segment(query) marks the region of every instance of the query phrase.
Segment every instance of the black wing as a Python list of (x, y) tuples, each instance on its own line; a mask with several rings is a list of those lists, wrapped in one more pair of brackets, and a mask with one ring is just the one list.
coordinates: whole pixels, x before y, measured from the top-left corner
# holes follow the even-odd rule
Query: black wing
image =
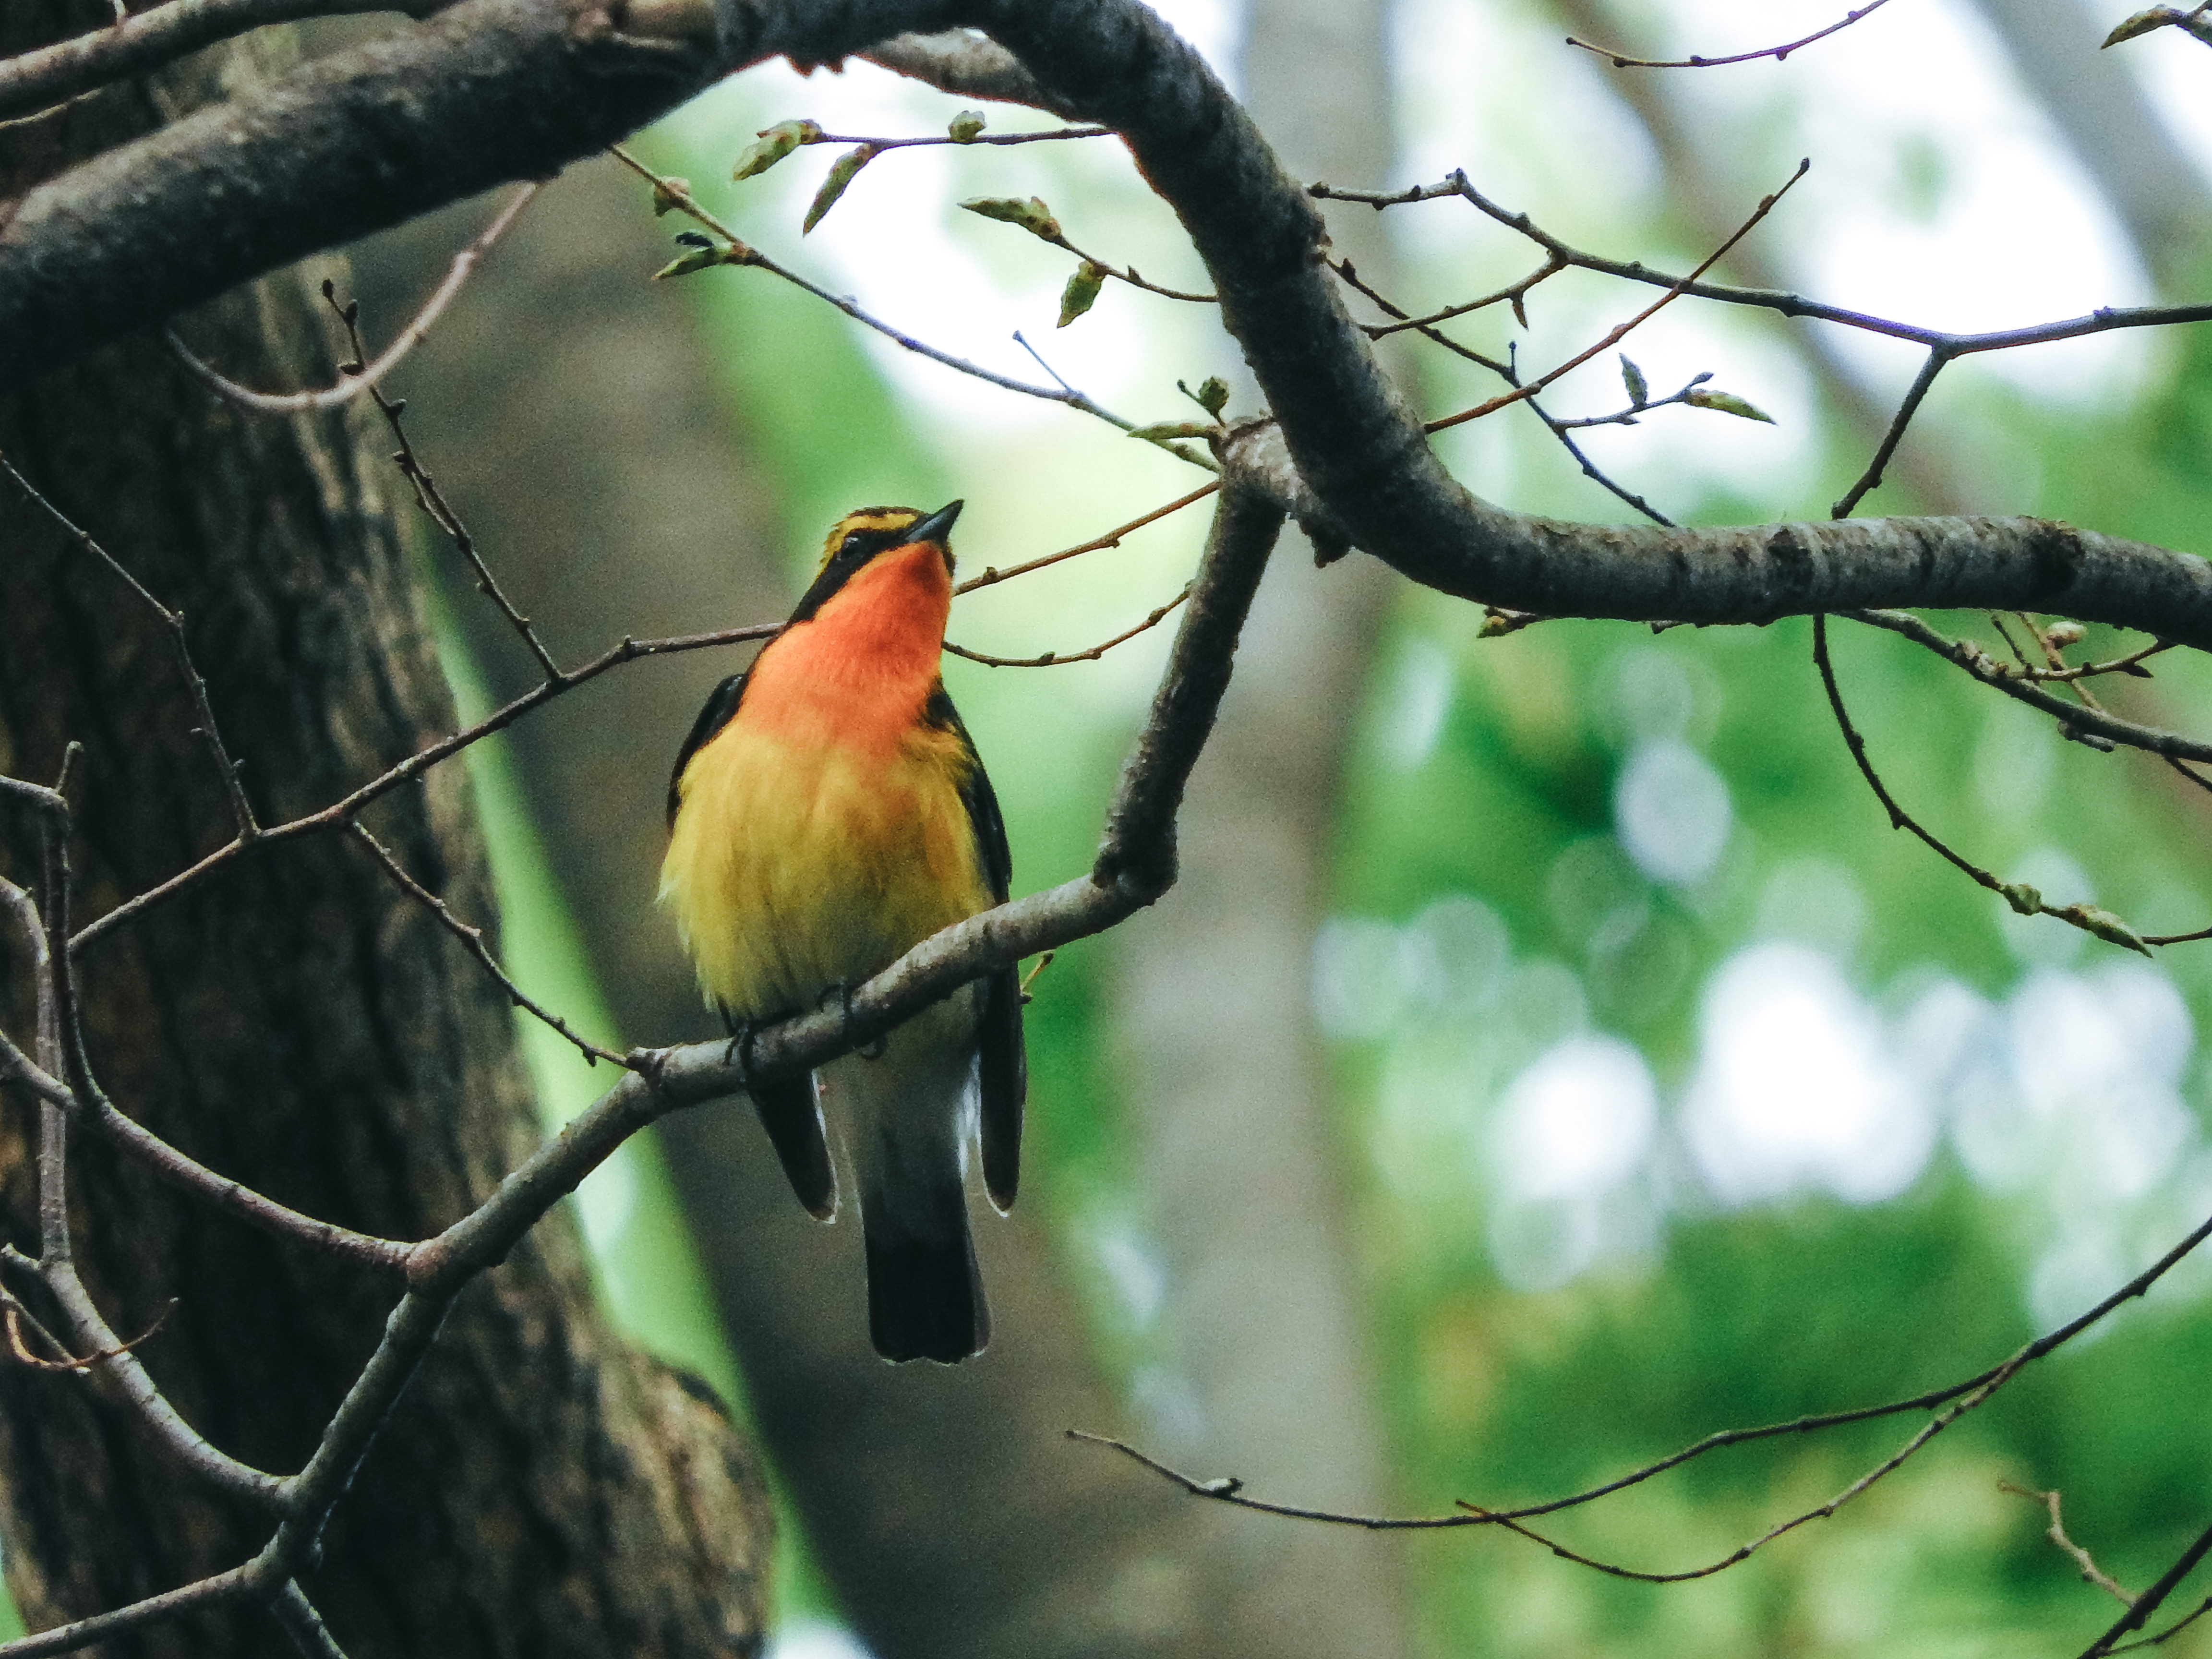
[[(981, 1163), (987, 1192), (1000, 1212), (1010, 1210), (1016, 1196), (1027, 1078), (1018, 974), (1015, 964), (1007, 964), (983, 978), (984, 1000), (978, 1029)], [(969, 733), (941, 683), (933, 689), (923, 716), (929, 725), (957, 735), (970, 763), (960, 789), (986, 881), (994, 902), (1006, 902), (1011, 884), (1011, 852), (998, 800)]]
[(736, 714), (749, 676), (749, 669), (726, 678), (715, 687), (699, 714), (678, 756), (671, 778), (667, 799), (668, 823), (672, 829), (681, 804), (680, 782), (685, 769), (693, 756)]
[(1009, 893), (1011, 877), (1011, 853), (999, 803), (973, 741), (941, 681), (933, 686), (922, 715), (926, 725), (956, 735), (969, 763), (960, 788), (988, 886), (995, 902), (1005, 903)]

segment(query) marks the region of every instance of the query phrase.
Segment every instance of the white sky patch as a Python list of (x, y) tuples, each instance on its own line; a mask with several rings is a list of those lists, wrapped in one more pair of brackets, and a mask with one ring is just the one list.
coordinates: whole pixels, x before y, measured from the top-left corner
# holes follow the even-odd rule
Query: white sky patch
[(1433, 754), (1449, 714), (1455, 686), (1455, 665), (1448, 653), (1433, 641), (1415, 635), (1403, 641), (1395, 671), (1387, 679), (1388, 690), (1378, 711), (1382, 716), (1377, 744), (1386, 762), (1395, 770), (1414, 769)]
[(1712, 871), (1726, 847), (1733, 817), (1726, 783), (1711, 764), (1686, 745), (1674, 740), (1647, 743), (1634, 752), (1615, 781), (1613, 807), (1618, 836), (1639, 868), (1654, 879), (1678, 885), (1693, 884)]
[(1621, 1184), (1640, 1166), (1650, 1146), (1657, 1119), (1657, 1091), (1650, 1072), (1638, 1049), (1617, 1037), (1588, 1035), (1570, 1038), (1540, 1057), (1510, 1087), (1499, 1106), (1494, 1164), (1499, 1182), (1518, 1197), (1540, 1200), (1594, 1196)]
[[(2141, 962), (2102, 960), (2087, 972), (2033, 971), (2001, 1005), (1990, 1002), (1953, 979), (1938, 978), (1915, 996), (1894, 1033), (1898, 1051), (1945, 1116), (1953, 1148), (1976, 1184), (2008, 1200), (2032, 1261), (2022, 1293), (2039, 1328), (2047, 1330), (2079, 1314), (2142, 1268), (2201, 1218), (2212, 1188), (2212, 1159), (2181, 1092), (2197, 1048), (2192, 1019), (2179, 993), (2159, 968)], [(2212, 1289), (2212, 1272), (2201, 1268), (2172, 1277), (2161, 1293), (2195, 1297)]]
[(1601, 720), (1608, 740), (1678, 739), (1694, 744), (1711, 738), (1722, 696), (1714, 671), (1701, 656), (1656, 641), (1625, 646), (1608, 659), (1599, 684)]
[(1522, 1292), (1537, 1293), (1562, 1286), (1602, 1261), (1650, 1255), (1656, 1246), (1660, 1217), (1649, 1164), (1659, 1117), (1657, 1085), (1640, 1051), (1616, 1036), (1577, 1033), (1546, 1049), (1514, 1079), (1499, 1099), (1478, 1156), (1488, 1207), (1485, 1231), (1493, 1264), (1504, 1283)]
[(2195, 1126), (2178, 1092), (2194, 1042), (2193, 1024), (2178, 993), (2164, 975), (2148, 965), (2123, 963), (2081, 976), (2045, 971), (2030, 976), (2011, 1000), (2008, 1033), (2017, 1085), (2001, 1122), (2010, 1135), (2043, 1141), (2049, 1159), (2085, 1197), (2126, 1200), (2140, 1197), (2172, 1170)]
[[(1832, 303), (1930, 326), (1982, 331), (2077, 316), (2099, 306), (2143, 303), (2149, 289), (2106, 207), (2045, 118), (2012, 80), (2003, 51), (1966, 0), (1917, 0), (1910, 8), (1893, 7), (1778, 65), (1769, 62), (1708, 73), (1700, 89), (1743, 131), (1772, 131), (1777, 121), (1814, 168), (1775, 221), (1802, 285)], [(1837, 9), (1818, 0), (1775, 0), (1753, 9), (1729, 0), (1688, 0), (1668, 11), (1676, 47), (1711, 53), (1775, 42), (1834, 21)], [(2110, 396), (2144, 348), (2118, 334), (1985, 358), (1980, 367), (2044, 396)], [(1913, 356), (1847, 330), (1836, 337), (1884, 376), (1910, 375)]]
[(1928, 1104), (1895, 1066), (1875, 1012), (1850, 988), (1832, 959), (1796, 944), (1755, 945), (1724, 963), (1708, 988), (1702, 1014), (1700, 1057), (1682, 1113), (1682, 1133), (1695, 1166), (1716, 1196), (1729, 1205), (1776, 1199), (1806, 1189), (1826, 1191), (1851, 1202), (1870, 1203), (1896, 1195), (1917, 1178), (1932, 1148), (1936, 1130)]
[(2167, 126), (2203, 173), (2212, 176), (2212, 98), (2207, 98), (2203, 44), (2173, 28), (2130, 43), (2126, 63), (2142, 82)]
[(840, 1625), (807, 1617), (783, 1621), (770, 1638), (766, 1650), (766, 1659), (871, 1659), (871, 1651), (848, 1629)]

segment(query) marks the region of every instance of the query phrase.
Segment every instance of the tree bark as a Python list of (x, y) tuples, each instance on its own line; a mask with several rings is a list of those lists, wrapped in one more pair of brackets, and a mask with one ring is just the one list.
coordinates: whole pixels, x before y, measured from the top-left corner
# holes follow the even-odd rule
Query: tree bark
[[(683, 1379), (621, 1347), (593, 1307), (573, 1226), (556, 1216), (461, 1297), (438, 1348), (340, 1505), (307, 1589), (351, 1655), (727, 1654), (758, 1646), (770, 1525), (757, 1468), (727, 1421)], [(119, 1105), (203, 1162), (306, 1212), (400, 1239), (424, 1236), (483, 1199), (535, 1139), (507, 1003), (453, 939), (349, 839), (336, 833), (260, 849), (81, 954), (93, 1064)], [(218, 722), (263, 824), (312, 811), (450, 728), (454, 715), (386, 503), (392, 480), (347, 416), (269, 420), (215, 402), (149, 339), (129, 338), (0, 402), (0, 449), (185, 621)], [(378, 1336), (396, 1287), (247, 1230), (155, 1183), (143, 1169), (80, 1138), (70, 1163), (79, 1268), (114, 1326), (134, 1336), (178, 1302), (140, 1354), (185, 1417), (222, 1449), (276, 1473), (300, 1468)], [(0, 484), (0, 770), (50, 781), (70, 739), (87, 745), (72, 785), (81, 923), (229, 839), (231, 817), (160, 621), (4, 480)], [(11, 1591), (34, 1630), (236, 1565), (267, 1538), (271, 1520), (218, 1498), (158, 1454), (128, 1409), (89, 1376), (0, 1366), (0, 1521)], [(194, 347), (244, 380), (272, 386), (328, 379), (325, 331), (300, 283), (283, 276), (227, 297), (185, 325)], [(494, 920), (461, 769), (451, 766), (372, 810), (366, 822), (416, 878), (474, 921)], [(205, 64), (6, 135), (10, 190), (206, 94), (217, 67)], [(108, 1644), (112, 1654), (274, 1655), (295, 1650), (272, 1620), (239, 1612), (204, 1615)], [(0, 1123), (0, 1224), (20, 1247), (37, 1243), (32, 1132), (15, 1096)], [(28, 885), (40, 872), (32, 824), (0, 822), (0, 869)], [(99, 20), (16, 8), (9, 47)], [(0, 1017), (25, 1032), (30, 993), (11, 939)]]

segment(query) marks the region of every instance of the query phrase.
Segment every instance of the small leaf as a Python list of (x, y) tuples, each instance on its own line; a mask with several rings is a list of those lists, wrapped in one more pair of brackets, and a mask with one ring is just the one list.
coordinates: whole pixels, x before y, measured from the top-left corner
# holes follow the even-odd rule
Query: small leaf
[(877, 146), (863, 143), (841, 155), (832, 165), (803, 221), (802, 234), (810, 233), (841, 198), (860, 170), (881, 152)]
[(1624, 353), (1620, 355), (1620, 371), (1624, 386), (1633, 408), (1643, 409), (1649, 402), (1649, 387), (1645, 376), (1638, 365)]
[(2044, 908), (2041, 897), (2037, 889), (2023, 882), (2000, 883), (1998, 890), (2015, 913), (2024, 915), (2034, 915), (2041, 913)]
[(2115, 27), (2101, 44), (2101, 50), (2183, 21), (2185, 14), (2171, 7), (2159, 6), (2136, 12)]
[(1131, 428), (1126, 435), (1131, 438), (1155, 441), (1210, 436), (1216, 429), (1212, 424), (1194, 422), (1164, 422)]
[(687, 251), (653, 274), (652, 280), (658, 281), (689, 274), (719, 264), (744, 265), (753, 262), (754, 251), (742, 241), (722, 245), (696, 231), (678, 232), (674, 240)]
[(1692, 406), (1714, 410), (1748, 420), (1773, 424), (1772, 418), (1746, 400), (1729, 393), (1700, 387), (1689, 391), (1685, 400)]
[(755, 142), (742, 153), (734, 165), (732, 178), (739, 180), (757, 175), (783, 160), (803, 144), (820, 138), (823, 130), (810, 118), (780, 122), (759, 133)]
[(1229, 398), (1230, 389), (1225, 381), (1217, 376), (1209, 376), (1201, 382), (1194, 395), (1194, 400), (1211, 415), (1218, 420)]
[(958, 204), (963, 209), (993, 220), (1014, 224), (1056, 246), (1065, 244), (1060, 225), (1045, 203), (1035, 196), (1025, 198), (971, 198)]
[(659, 217), (682, 206), (678, 192), (690, 193), (689, 180), (680, 178), (672, 177), (655, 182), (653, 191), (652, 206), (654, 216)]
[(947, 129), (949, 137), (956, 143), (965, 144), (973, 143), (984, 130), (987, 120), (982, 112), (964, 108), (954, 117)]
[(2153, 954), (2141, 935), (2119, 916), (2100, 907), (2087, 904), (2074, 904), (2054, 912), (2100, 938), (2147, 956)]
[(1107, 273), (1105, 268), (1091, 260), (1084, 260), (1070, 276), (1062, 293), (1057, 326), (1063, 328), (1086, 313), (1098, 297)]
[(720, 249), (709, 247), (705, 249), (690, 249), (653, 274), (652, 280), (659, 281), (690, 274), (723, 263)]

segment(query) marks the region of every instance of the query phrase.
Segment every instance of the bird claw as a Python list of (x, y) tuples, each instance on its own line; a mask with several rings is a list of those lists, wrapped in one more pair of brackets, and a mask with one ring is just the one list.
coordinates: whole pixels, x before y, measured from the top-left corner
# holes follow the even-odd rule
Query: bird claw
[(754, 1093), (755, 1083), (750, 1052), (758, 1028), (757, 1022), (751, 1019), (733, 1020), (725, 1012), (724, 1021), (730, 1032), (730, 1040), (724, 1056), (724, 1064), (736, 1069), (740, 1087), (749, 1094)]
[[(840, 996), (846, 1035), (849, 1041), (854, 1019), (853, 1005), (853, 988), (849, 981), (840, 981), (823, 993), (824, 1000), (832, 990)], [(879, 1035), (869, 1042), (854, 1045), (852, 1052), (860, 1058), (872, 1061), (880, 1060), (887, 1051), (887, 1035)]]

